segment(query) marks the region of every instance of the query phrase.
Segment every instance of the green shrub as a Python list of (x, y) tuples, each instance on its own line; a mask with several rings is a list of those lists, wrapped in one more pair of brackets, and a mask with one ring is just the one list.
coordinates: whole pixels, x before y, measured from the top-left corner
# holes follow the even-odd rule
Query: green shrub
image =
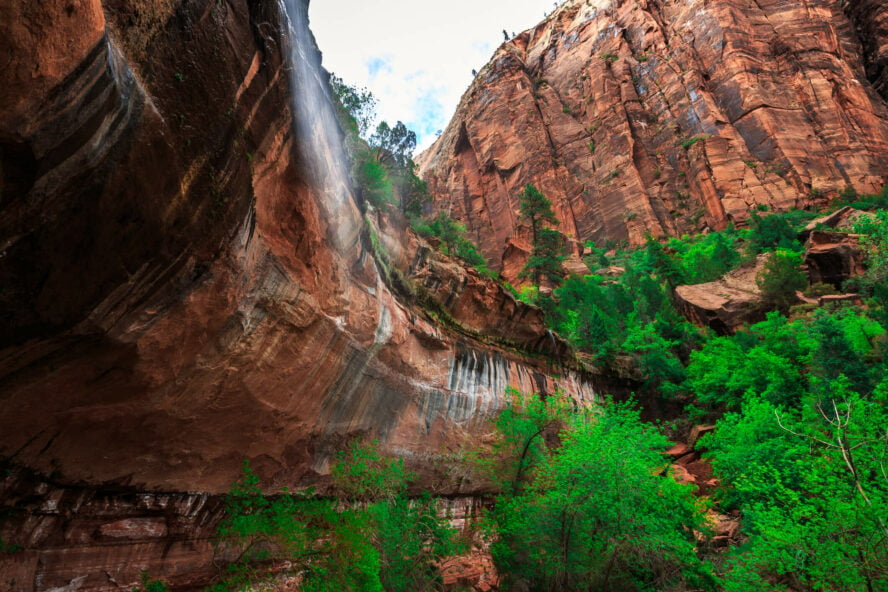
[(754, 211), (748, 218), (750, 229), (748, 236), (747, 251), (752, 255), (763, 253), (777, 248), (786, 250), (801, 251), (802, 247), (797, 238), (797, 232), (789, 223), (785, 214), (772, 214), (762, 218)]
[[(569, 415), (556, 394), (545, 403), (535, 396), (522, 399), (514, 396), (497, 421), (499, 439), (494, 457), (505, 460), (501, 492), (487, 518), (493, 559), (508, 589), (578, 591), (664, 589), (677, 585), (688, 585), (695, 589), (714, 589), (710, 568), (696, 557), (693, 532), (704, 530), (703, 518), (688, 488), (663, 475), (664, 463), (661, 451), (668, 445), (661, 433), (640, 421), (636, 410), (606, 401), (594, 416), (583, 412)], [(557, 440), (561, 445), (546, 445)]]
[(150, 579), (147, 572), (143, 571), (141, 574), (141, 586), (133, 588), (131, 592), (171, 592), (163, 581), (154, 579)]
[(795, 293), (807, 287), (808, 283), (807, 275), (799, 269), (802, 262), (801, 254), (788, 250), (778, 248), (766, 262), (756, 278), (756, 282), (761, 292), (763, 302), (768, 306), (779, 310), (785, 313), (797, 299)]
[(463, 551), (454, 530), (438, 516), (435, 501), (427, 496), (414, 501), (406, 498), (406, 486), (413, 476), (404, 469), (403, 460), (387, 458), (379, 454), (375, 444), (355, 444), (339, 454), (331, 469), (334, 483), (341, 497), (337, 500), (315, 498), (311, 491), (293, 494), (286, 491), (275, 497), (265, 496), (259, 486), (259, 479), (245, 462), (243, 475), (225, 498), (226, 515), (217, 529), (219, 544), (238, 557), (226, 569), (224, 578), (209, 590), (214, 591), (252, 589), (267, 578), (268, 561), (289, 562), (292, 572), (301, 578), (301, 590), (316, 592), (335, 592), (346, 590), (398, 592), (436, 590), (441, 582), (437, 566), (442, 557)]
[(474, 243), (466, 237), (466, 230), (465, 226), (457, 222), (444, 212), (440, 212), (432, 218), (424, 220), (414, 220), (413, 225), (414, 230), (421, 236), (428, 238), (435, 238), (439, 240), (441, 245), (441, 251), (445, 254), (461, 260), (466, 264), (477, 269), (483, 275), (490, 275), (494, 273), (488, 269), (486, 261)]

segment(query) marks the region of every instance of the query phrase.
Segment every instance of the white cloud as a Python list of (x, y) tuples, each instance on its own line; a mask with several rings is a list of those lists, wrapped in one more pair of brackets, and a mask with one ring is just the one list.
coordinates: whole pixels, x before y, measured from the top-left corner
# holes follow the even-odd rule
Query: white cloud
[(324, 66), (350, 84), (368, 87), (379, 100), (378, 111), (379, 117), (392, 123), (400, 119), (418, 134), (420, 150), (434, 141), (436, 131), (445, 127), (472, 78), (472, 69), (480, 70), (503, 40), (503, 30), (517, 33), (536, 25), (553, 7), (552, 0), (452, 0), (448, 2), (407, 2), (392, 0), (363, 1), (345, 0), (314, 0), (310, 5), (310, 24), (324, 57)]

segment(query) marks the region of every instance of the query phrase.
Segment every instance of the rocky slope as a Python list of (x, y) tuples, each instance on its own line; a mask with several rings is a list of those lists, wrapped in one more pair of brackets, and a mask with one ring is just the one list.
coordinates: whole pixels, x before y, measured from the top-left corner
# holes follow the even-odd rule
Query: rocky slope
[(676, 235), (743, 221), (748, 210), (759, 204), (783, 210), (825, 200), (847, 184), (862, 192), (876, 192), (888, 178), (888, 110), (886, 84), (888, 36), (888, 6), (868, 0), (751, 1), (569, 0), (540, 24), (501, 46), (464, 95), (454, 118), (435, 144), (418, 159), (435, 198), (435, 207), (465, 223), (487, 257), (513, 279), (528, 251), (528, 230), (519, 220), (516, 193), (532, 181), (552, 200), (563, 231), (581, 244), (590, 239), (601, 245), (609, 240), (639, 243), (647, 235)]
[[(526, 392), (563, 390), (577, 399), (592, 400), (592, 387), (579, 374), (558, 364), (566, 346), (545, 330), (539, 310), (518, 303), (502, 288), (446, 261), (394, 220), (362, 211), (350, 192), (340, 137), (308, 27), (305, 1), (288, 1), (289, 19), (278, 2), (235, 0), (53, 1), (0, 6), (0, 55), (9, 57), (0, 83), (0, 458), (52, 477), (52, 485), (6, 483), (0, 493), (4, 517), (15, 516), (0, 537), (29, 550), (1, 558), (1, 575), (16, 574), (15, 590), (131, 588), (144, 565), (158, 574), (204, 573), (213, 511), (192, 512), (192, 494), (175, 494), (167, 507), (143, 491), (218, 493), (228, 489), (247, 458), (268, 489), (323, 482), (330, 456), (353, 437), (372, 436), (422, 474), (422, 486), (435, 491), (460, 492), (442, 456), (488, 430), (487, 419), (503, 402), (506, 385)], [(38, 510), (57, 487), (65, 499), (65, 512)], [(176, 549), (196, 550), (184, 560)]]

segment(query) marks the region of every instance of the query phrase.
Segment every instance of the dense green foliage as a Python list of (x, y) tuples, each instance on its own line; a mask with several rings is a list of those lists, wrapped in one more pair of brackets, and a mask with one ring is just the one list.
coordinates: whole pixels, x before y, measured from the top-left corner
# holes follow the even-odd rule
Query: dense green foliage
[[(861, 218), (854, 230), (867, 236), (862, 241), (868, 257), (866, 275), (849, 281), (846, 289), (858, 290), (869, 306), (865, 309), (839, 304), (816, 309), (793, 307), (795, 292), (808, 286), (802, 271), (797, 231), (813, 215), (799, 212), (752, 216), (749, 228), (661, 242), (652, 240), (636, 251), (591, 250), (590, 264), (625, 268), (617, 277), (593, 276), (569, 278), (556, 293), (552, 324), (597, 363), (613, 365), (630, 361), (648, 391), (685, 401), (689, 415), (716, 420), (717, 430), (702, 442), (722, 484), (717, 495), (722, 511), (740, 510), (745, 543), (718, 559), (718, 587), (731, 591), (775, 590), (816, 591), (888, 591), (888, 383), (885, 357), (888, 298), (888, 213), (879, 210), (872, 218)], [(762, 252), (770, 256), (757, 280), (770, 313), (766, 320), (730, 336), (716, 337), (684, 324), (671, 302), (671, 289), (678, 284), (709, 281)], [(522, 556), (512, 570), (532, 569), (533, 562)], [(525, 515), (522, 528), (532, 528), (534, 517)], [(549, 472), (539, 471), (548, 477), (548, 488), (559, 482)], [(540, 505), (552, 489), (536, 491)], [(863, 199), (859, 204), (878, 205), (880, 197)], [(590, 583), (602, 572), (583, 577)]]
[(667, 254), (661, 244), (651, 239), (643, 249), (621, 254), (617, 260), (626, 270), (617, 278), (600, 276), (570, 277), (555, 292), (556, 304), (551, 311), (550, 320), (558, 332), (582, 350), (591, 353), (593, 362), (600, 366), (614, 363), (618, 356), (630, 363), (646, 389), (658, 389), (669, 396), (684, 377), (682, 362), (702, 338), (697, 329), (681, 317), (672, 300), (670, 285), (681, 280), (684, 273), (679, 261)]
[[(640, 391), (680, 402), (691, 417), (716, 423), (716, 429), (701, 442), (720, 482), (715, 496), (720, 512), (736, 511), (741, 518), (742, 543), (709, 562), (701, 559), (706, 528), (696, 500), (670, 476), (661, 452), (669, 444), (657, 429), (640, 421), (636, 410), (607, 401), (595, 413), (571, 411), (559, 397), (523, 399), (515, 393), (497, 420), (493, 452), (477, 462), (500, 492), (485, 520), (491, 553), (508, 590), (692, 590), (828, 592), (888, 592), (888, 337), (888, 211), (857, 221), (868, 259), (867, 273), (844, 286), (860, 293), (868, 307), (839, 304), (815, 309), (794, 306), (796, 292), (806, 287), (797, 232), (814, 212), (750, 213), (749, 227), (663, 241), (651, 237), (635, 251), (592, 246), (591, 268), (612, 267), (601, 274), (563, 279), (564, 242), (549, 200), (530, 184), (519, 195), (522, 218), (530, 230), (533, 250), (523, 273), (535, 295), (544, 279), (558, 288), (543, 303), (552, 328), (572, 342), (595, 367), (615, 369), (634, 380)], [(234, 520), (220, 531), (242, 557), (231, 577), (234, 583), (267, 556), (286, 557), (303, 576), (306, 590), (419, 590), (435, 588), (435, 560), (454, 549), (453, 534), (437, 519), (430, 499), (407, 501), (403, 466), (377, 457), (371, 448), (354, 448), (332, 469), (345, 504), (287, 495), (258, 502), (248, 476), (231, 498), (254, 500), (240, 507), (233, 500), (229, 516), (248, 516), (247, 527)], [(356, 169), (368, 201), (381, 205), (399, 198), (420, 233), (438, 239), (444, 252), (477, 267), (484, 263), (462, 226), (445, 215), (419, 220), (428, 191), (413, 174), (411, 134), (401, 125), (379, 127), (357, 162), (379, 166)], [(768, 314), (765, 320), (727, 336), (717, 336), (686, 323), (674, 305), (673, 292), (677, 285), (709, 282), (762, 254), (769, 257), (757, 279)], [(888, 206), (888, 188), (878, 196), (862, 197), (847, 189), (834, 204), (869, 209)], [(367, 134), (361, 90), (349, 89), (342, 102), (361, 134)]]
[(413, 166), (412, 155), (416, 145), (416, 134), (410, 130), (399, 120), (394, 127), (383, 120), (377, 127), (369, 142), (379, 162), (385, 164), (391, 169), (409, 169)]
[[(881, 210), (872, 218), (864, 218), (857, 223), (854, 228), (855, 232), (863, 234), (862, 244), (867, 254), (867, 271), (862, 277), (853, 279), (848, 282), (848, 289), (859, 291), (866, 300), (872, 315), (881, 322), (884, 326), (888, 327), (888, 210)], [(888, 188), (881, 194), (888, 195)]]
[(730, 226), (727, 230), (694, 237), (685, 237), (681, 239), (671, 239), (667, 244), (680, 271), (681, 283), (692, 284), (705, 283), (715, 280), (736, 267), (742, 261), (736, 245), (738, 238), (738, 233)]
[(655, 428), (643, 424), (634, 409), (608, 402), (594, 413), (568, 413), (563, 403), (550, 397), (548, 405), (536, 396), (524, 399), (512, 392), (512, 401), (497, 419), (499, 438), (491, 473), (502, 492), (488, 516), (491, 553), (508, 589), (547, 591), (598, 590), (660, 590), (683, 583), (698, 589), (712, 589), (713, 579), (695, 552), (694, 531), (704, 528), (702, 514), (686, 486), (682, 486), (666, 473), (661, 451), (668, 442)]
[(756, 212), (752, 212), (748, 219), (750, 230), (748, 234), (747, 251), (752, 254), (757, 254), (776, 249), (799, 251), (802, 247), (797, 238), (797, 229), (793, 228), (787, 216), (783, 214), (772, 214), (761, 218)]
[(239, 590), (267, 579), (268, 561), (288, 561), (291, 566), (290, 571), (302, 578), (302, 591), (329, 592), (348, 590), (399, 592), (436, 590), (440, 578), (437, 567), (438, 559), (462, 549), (455, 533), (437, 513), (436, 503), (429, 497), (408, 499), (405, 488), (412, 477), (404, 468), (402, 461), (381, 457), (374, 446), (354, 444), (339, 456), (330, 470), (340, 501), (315, 497), (311, 491), (294, 494), (284, 491), (281, 495), (270, 497), (263, 494), (257, 477), (245, 463), (242, 478), (226, 497), (226, 516), (218, 528), (219, 544), (227, 556), (235, 555), (236, 559), (228, 565), (225, 576), (211, 591)]
[(377, 102), (375, 98), (368, 89), (355, 87), (349, 85), (336, 75), (332, 75), (330, 79), (331, 88), (337, 100), (336, 103), (340, 120), (347, 132), (362, 137), (366, 136), (376, 116), (375, 109)]
[(414, 229), (422, 236), (428, 238), (434, 238), (440, 241), (441, 251), (450, 256), (458, 258), (468, 265), (476, 268), (484, 273), (488, 273), (486, 261), (480, 253), (474, 243), (467, 238), (465, 226), (457, 222), (442, 211), (433, 217), (425, 220), (415, 220)]
[[(862, 222), (858, 230), (867, 232), (868, 274), (854, 282), (872, 299), (868, 311), (848, 306), (819, 309), (790, 319), (773, 311), (766, 320), (732, 336), (713, 338), (691, 356), (684, 389), (708, 414), (727, 409), (715, 432), (703, 441), (722, 486), (717, 495), (724, 510), (741, 510), (746, 543), (729, 553), (721, 571), (725, 590), (888, 591), (888, 471), (888, 381), (886, 377), (884, 310), (876, 294), (886, 258), (885, 211), (873, 219)], [(775, 285), (790, 283), (799, 255), (778, 248), (772, 261), (783, 261), (767, 271)]]

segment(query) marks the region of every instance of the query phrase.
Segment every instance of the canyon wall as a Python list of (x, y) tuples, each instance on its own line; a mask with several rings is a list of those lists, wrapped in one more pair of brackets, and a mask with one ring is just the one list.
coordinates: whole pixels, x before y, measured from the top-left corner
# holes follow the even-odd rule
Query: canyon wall
[[(527, 393), (563, 391), (582, 404), (595, 398), (589, 381), (571, 367), (568, 346), (546, 330), (539, 310), (519, 302), (497, 284), (455, 265), (408, 231), (403, 220), (361, 208), (352, 195), (342, 145), (316, 47), (307, 28), (307, 3), (239, 0), (53, 0), (5, 3), (0, 9), (0, 55), (11, 56), (0, 79), (0, 456), (8, 468), (0, 493), (0, 539), (25, 550), (0, 555), (0, 573), (14, 590), (115, 590), (135, 586), (142, 568), (185, 589), (208, 577), (209, 535), (219, 510), (201, 500), (228, 489), (248, 459), (268, 490), (325, 483), (330, 457), (353, 438), (370, 436), (421, 474), (420, 487), (438, 493), (469, 494), (472, 486), (455, 479), (446, 458), (490, 431), (488, 418), (505, 403), (507, 385)], [(20, 470), (45, 476), (22, 482)]]
[(886, 84), (888, 52), (888, 10), (881, 1), (857, 0), (752, 1), (570, 0), (555, 10), (543, 22), (500, 46), (464, 95), (453, 119), (434, 145), (417, 159), (435, 198), (434, 209), (446, 211), (466, 225), (486, 256), (510, 279), (516, 277), (529, 249), (529, 228), (519, 219), (517, 194), (527, 182), (536, 184), (553, 203), (562, 232), (574, 239), (577, 255), (585, 241), (641, 243), (646, 235), (680, 235), (742, 222), (750, 209), (762, 206), (782, 210), (822, 203), (850, 184), (859, 192), (877, 192), (888, 180), (888, 110)]

